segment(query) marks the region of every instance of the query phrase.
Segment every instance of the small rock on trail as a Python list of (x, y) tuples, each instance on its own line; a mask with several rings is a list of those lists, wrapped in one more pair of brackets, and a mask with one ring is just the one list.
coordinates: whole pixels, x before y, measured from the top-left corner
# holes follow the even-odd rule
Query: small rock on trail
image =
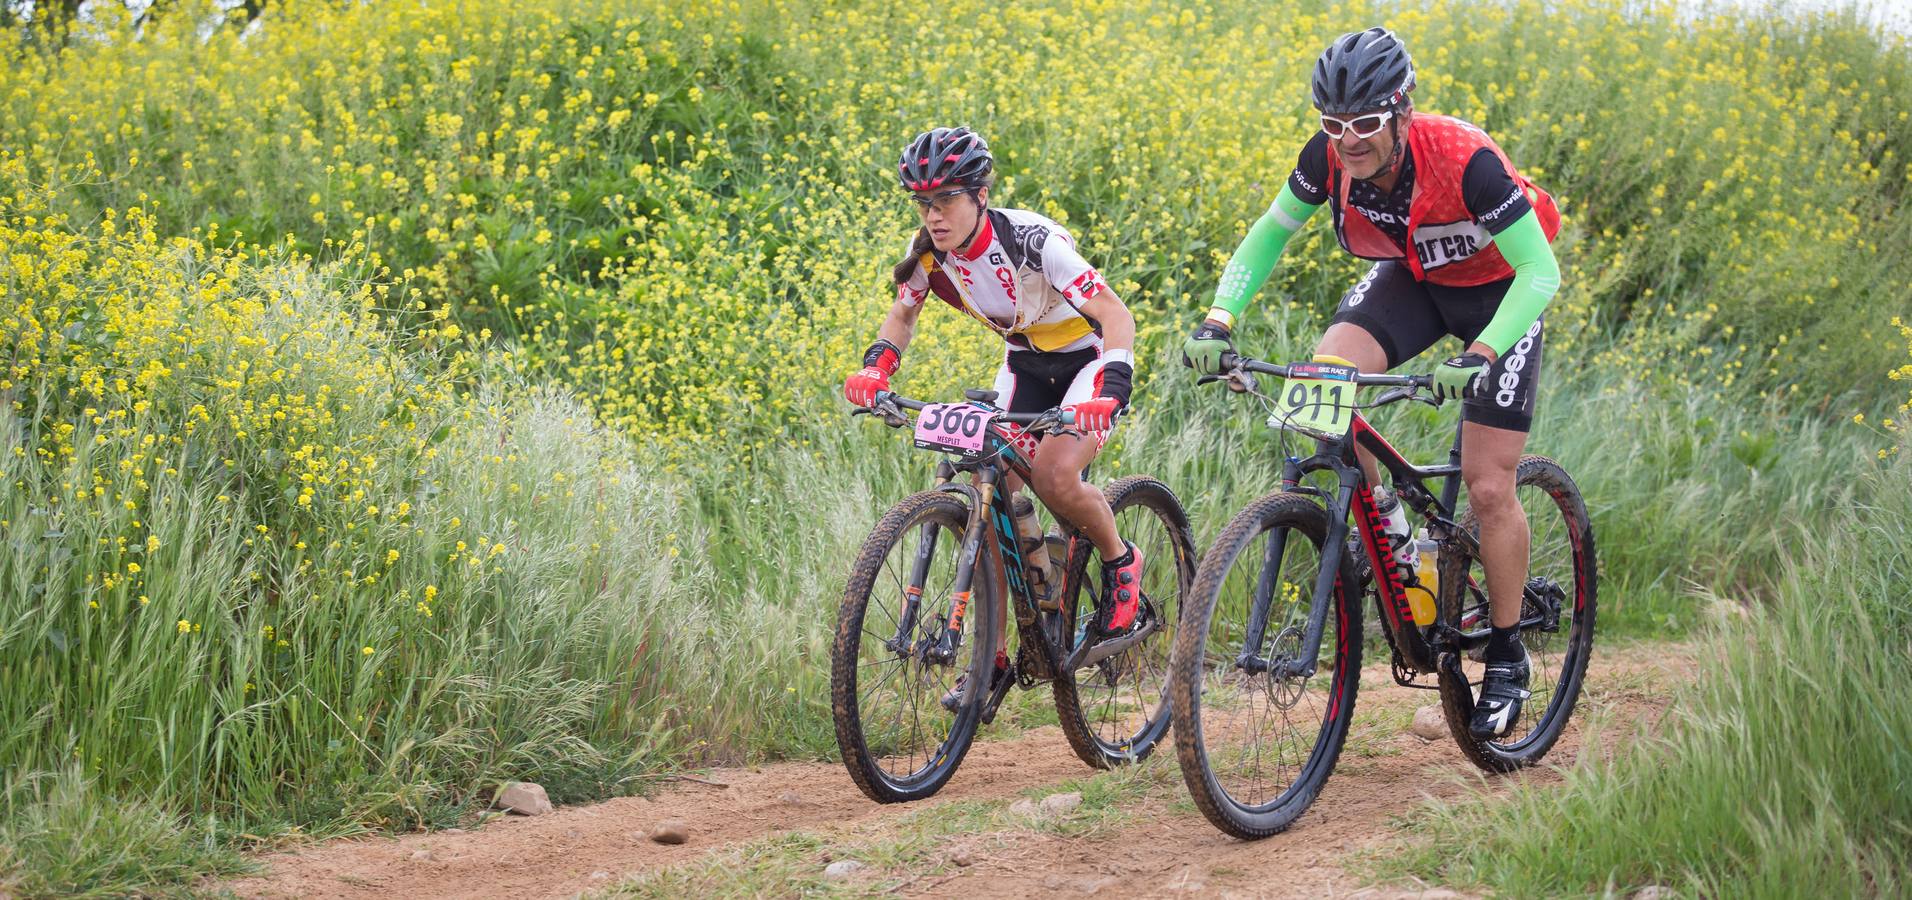
[(856, 860), (841, 860), (831, 863), (826, 867), (824, 872), (825, 878), (833, 880), (840, 880), (849, 878), (865, 868), (865, 864)]
[(1050, 794), (1040, 801), (1039, 807), (1044, 814), (1052, 816), (1063, 816), (1081, 806), (1083, 796), (1078, 792)]
[(656, 843), (673, 845), (686, 843), (689, 836), (689, 829), (686, 823), (677, 819), (665, 819), (658, 822), (653, 826), (649, 834), (650, 839)]
[(536, 783), (524, 782), (509, 782), (499, 792), (494, 801), (494, 806), (509, 812), (527, 816), (536, 816), (552, 812), (554, 808), (544, 788)]
[(1437, 741), (1447, 736), (1448, 730), (1444, 714), (1439, 704), (1428, 704), (1417, 709), (1409, 730), (1413, 735), (1426, 741)]

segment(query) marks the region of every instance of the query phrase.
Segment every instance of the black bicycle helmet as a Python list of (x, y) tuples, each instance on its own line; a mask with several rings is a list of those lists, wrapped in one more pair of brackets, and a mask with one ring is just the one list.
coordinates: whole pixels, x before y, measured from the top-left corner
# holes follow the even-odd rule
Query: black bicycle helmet
[(1363, 31), (1344, 34), (1329, 45), (1314, 67), (1311, 85), (1314, 105), (1322, 112), (1343, 114), (1391, 108), (1403, 102), (1415, 85), (1414, 70), (1410, 56), (1401, 41), (1389, 29), (1374, 27)]
[(931, 190), (947, 185), (958, 187), (985, 187), (993, 168), (993, 158), (985, 139), (969, 129), (961, 126), (953, 128), (936, 128), (918, 135), (903, 151), (899, 165), (899, 179), (906, 190), (915, 191)]

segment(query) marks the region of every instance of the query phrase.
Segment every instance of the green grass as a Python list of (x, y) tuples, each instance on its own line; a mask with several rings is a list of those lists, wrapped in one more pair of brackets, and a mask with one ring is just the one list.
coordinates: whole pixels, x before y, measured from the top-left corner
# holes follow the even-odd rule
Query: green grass
[(1912, 561), (1904, 536), (1912, 529), (1912, 501), (1903, 489), (1912, 470), (1902, 461), (1867, 477), (1863, 496), (1829, 514), (1824, 540), (1801, 544), (1773, 562), (1777, 596), (1745, 617), (1729, 616), (1704, 640), (1699, 657), (1715, 662), (1681, 692), (1659, 733), (1608, 756), (1593, 756), (1565, 772), (1565, 784), (1557, 788), (1517, 785), (1507, 801), (1477, 799), (1434, 808), (1422, 840), (1402, 858), (1400, 869), (1445, 883), (1484, 887), (1514, 897), (1627, 891), (1658, 883), (1691, 897), (1903, 896), (1912, 865), (1912, 705), (1905, 701), (1904, 674), (1912, 664), (1912, 620), (1903, 601)]
[[(6, 225), (60, 232), (60, 241), (8, 249), (6, 314), (35, 298), (47, 332), (89, 349), (137, 342), (101, 315), (107, 298), (219, 293), (257, 308), (231, 321), (201, 302), (155, 330), (195, 327), (221, 341), (148, 359), (177, 369), (153, 391), (96, 422), (80, 375), (36, 360), (8, 318), (0, 379), (0, 516), (0, 888), (23, 894), (138, 891), (228, 869), (246, 835), (440, 827), (470, 817), (499, 780), (537, 779), (562, 803), (630, 790), (630, 776), (676, 766), (835, 754), (827, 697), (829, 637), (849, 559), (885, 506), (928, 483), (932, 461), (900, 434), (842, 416), (835, 383), (881, 307), (846, 300), (895, 246), (872, 198), (888, 184), (871, 164), (916, 123), (964, 115), (987, 127), (1024, 183), (1014, 202), (1069, 213), (1079, 234), (1133, 281), (1144, 330), (1141, 402), (1097, 476), (1150, 471), (1179, 491), (1203, 547), (1239, 505), (1275, 486), (1283, 449), (1245, 399), (1190, 384), (1173, 351), (1262, 184), (1269, 124), (1228, 113), (1185, 124), (1207, 144), (1150, 120), (1074, 133), (1051, 124), (1075, 94), (1011, 94), (1012, 102), (864, 101), (873, 85), (920, 84), (886, 66), (841, 79), (804, 30), (840, 25), (834, 4), (786, 18), (696, 22), (647, 68), (620, 63), (667, 28), (662, 5), (624, 23), (611, 5), (579, 3), (570, 19), (527, 6), (473, 5), (469, 33), (442, 24), (459, 9), (396, 3), (302, 9), (254, 38), (104, 43), (20, 58), (0, 113), (15, 141), (0, 149), (0, 204), (45, 192), (72, 223), (2, 204)], [(1546, 47), (1554, 29), (1585, 28), (1612, 40), (1529, 90), (1476, 93), (1526, 72), (1525, 56), (1453, 53), (1443, 102), (1456, 112), (1477, 104), (1510, 150), (1578, 206), (1560, 249), (1575, 275), (1559, 302), (1533, 450), (1565, 462), (1589, 501), (1602, 557), (1601, 641), (1689, 635), (1714, 599), (1754, 607), (1886, 589), (1857, 582), (1847, 536), (1879, 436), (1846, 420), (1894, 405), (1868, 366), (1883, 353), (1873, 335), (1906, 282), (1905, 120), (1878, 97), (1905, 95), (1905, 48), (1833, 21), (1720, 23), (1703, 29), (1711, 65), (1688, 94), (1671, 69), (1634, 86), (1614, 70), (1657, 51), (1611, 52), (1672, 20), (1487, 5), (1424, 25), (1425, 48), (1467, 48), (1472, 28)], [(1737, 115), (1728, 75), (1746, 72), (1835, 124), (1780, 147), (1773, 167), (1807, 158), (1828, 177), (1810, 211), (1773, 205), (1765, 150), (1749, 151), (1730, 195), (1708, 195), (1706, 167), (1646, 158), (1637, 134), (1705, 134)], [(1238, 333), (1242, 349), (1274, 360), (1302, 354), (1354, 270), (1315, 226)], [(655, 92), (624, 128), (542, 174), (491, 175), (474, 136), (543, 115), (558, 145), (594, 110), (566, 103), (584, 79), (614, 102)], [(105, 254), (56, 285), (32, 282), (56, 256), (106, 245), (103, 211), (137, 205), (199, 252), (154, 242), (142, 259)], [(987, 372), (983, 333), (919, 343), (898, 385), (910, 390)], [(440, 337), (415, 321), (404, 288), (418, 288), (454, 322), (525, 352), (475, 367), (449, 362)], [(1784, 273), (1763, 268), (1777, 215), (1876, 221), (1870, 241), (1798, 241)], [(1806, 805), (1816, 848), (1852, 847), (1873, 879), (1899, 857), (1859, 820)], [(1441, 457), (1454, 414), (1414, 408), (1379, 413), (1382, 427), (1418, 460)], [(288, 396), (329, 397), (313, 434), (248, 432), (236, 417)], [(311, 445), (337, 457), (353, 486), (304, 511), (294, 457)], [(1220, 14), (1158, 33), (1144, 9), (1110, 17), (1111, 26), (1199, 50)], [(314, 20), (381, 44), (335, 77), (300, 80), (337, 56)], [(775, 402), (773, 447), (741, 450), (724, 415)], [(1650, 170), (1695, 217), (1678, 240), (1633, 183)], [(791, 262), (812, 232), (856, 235), (835, 268)], [(996, 732), (1054, 723), (1045, 690), (1014, 697)], [(230, 246), (235, 229), (319, 255), (322, 266)], [(1741, 659), (1715, 691), (1749, 690), (1784, 673)], [(457, 64), (473, 71), (471, 93), (412, 104)], [(1766, 791), (1746, 769), (1692, 770), (1716, 790)], [(1785, 49), (1744, 70), (1716, 58), (1764, 37)], [(1757, 817), (1725, 844), (1748, 854), (1779, 840)], [(61, 424), (78, 424), (72, 457), (30, 454)], [(614, 432), (599, 422), (621, 389), (621, 423), (657, 428)], [(139, 382), (131, 355), (91, 375)], [(1316, 34), (1254, 39), (1290, 55)], [(514, 147), (507, 155), (531, 169), (554, 150)], [(468, 113), (463, 125), (425, 122), (419, 110)], [(1700, 866), (1693, 885), (1740, 884)], [(721, 134), (707, 156), (680, 136)], [(214, 407), (186, 441), (193, 405)], [(1696, 737), (1669, 754), (1719, 750)]]
[(175, 816), (142, 798), (102, 794), (76, 767), (20, 786), (5, 797), (6, 816), (0, 825), (0, 894), (23, 896), (114, 897), (134, 894), (204, 876), (239, 874), (255, 868), (235, 850), (241, 835), (209, 818), (182, 829)]

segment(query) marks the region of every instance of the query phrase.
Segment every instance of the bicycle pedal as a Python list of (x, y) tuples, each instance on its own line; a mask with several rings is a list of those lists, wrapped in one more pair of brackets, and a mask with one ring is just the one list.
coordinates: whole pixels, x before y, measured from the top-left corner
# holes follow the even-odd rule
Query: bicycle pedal
[(1064, 665), (1064, 670), (1071, 672), (1104, 660), (1145, 640), (1161, 629), (1164, 621), (1159, 617), (1151, 617), (1138, 628), (1123, 636), (1077, 646)]

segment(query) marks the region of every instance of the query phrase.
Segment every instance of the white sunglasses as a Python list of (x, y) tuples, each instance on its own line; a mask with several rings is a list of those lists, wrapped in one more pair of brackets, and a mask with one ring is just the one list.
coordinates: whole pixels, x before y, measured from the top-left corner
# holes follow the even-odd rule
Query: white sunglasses
[(1392, 109), (1380, 112), (1362, 115), (1349, 119), (1343, 119), (1323, 114), (1320, 117), (1322, 131), (1331, 138), (1340, 139), (1344, 133), (1350, 130), (1357, 139), (1366, 139), (1380, 132), (1393, 115)]

